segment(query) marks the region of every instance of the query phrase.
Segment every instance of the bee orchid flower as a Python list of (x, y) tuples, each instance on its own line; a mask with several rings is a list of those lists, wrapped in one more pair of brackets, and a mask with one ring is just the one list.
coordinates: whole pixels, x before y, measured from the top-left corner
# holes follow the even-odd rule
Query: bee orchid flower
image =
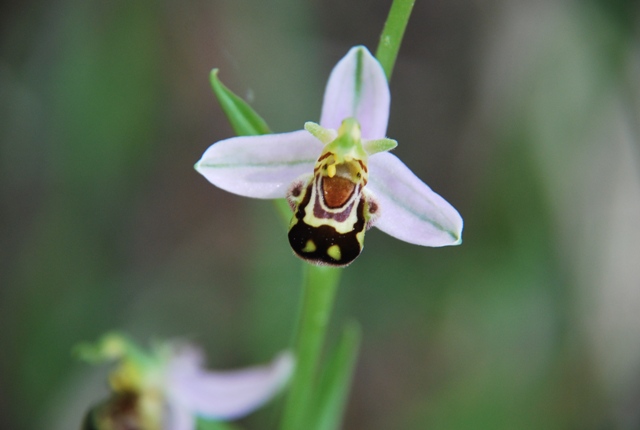
[(390, 101), (389, 87), (381, 65), (364, 46), (355, 46), (334, 67), (327, 84), (319, 123), (307, 122), (303, 130), (286, 133), (228, 138), (211, 145), (195, 165), (196, 170), (213, 184), (227, 191), (243, 196), (266, 199), (287, 198), (293, 212), (289, 230), (289, 242), (298, 256), (312, 263), (342, 266), (350, 264), (360, 253), (363, 247), (365, 230), (373, 226), (394, 237), (413, 244), (435, 247), (460, 244), (463, 222), (457, 210), (419, 179), (402, 161), (388, 152), (397, 145), (396, 141), (386, 138)]
[(142, 350), (121, 334), (112, 333), (104, 336), (96, 345), (84, 343), (76, 349), (81, 358), (89, 362), (117, 361), (118, 365), (108, 378), (112, 396), (89, 411), (81, 428), (102, 430), (131, 429), (160, 430), (195, 430), (197, 418), (219, 421), (233, 420), (248, 414), (264, 404), (284, 387), (293, 370), (293, 357), (288, 353), (281, 354), (270, 364), (246, 369), (222, 372), (206, 370), (202, 352), (191, 344), (172, 342), (158, 344), (150, 351)]

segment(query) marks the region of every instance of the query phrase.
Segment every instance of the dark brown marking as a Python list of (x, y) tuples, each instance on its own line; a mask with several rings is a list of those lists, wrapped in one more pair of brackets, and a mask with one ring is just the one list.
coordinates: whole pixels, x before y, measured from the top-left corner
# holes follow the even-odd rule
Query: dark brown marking
[(139, 397), (137, 393), (129, 392), (122, 392), (124, 393), (115, 394), (107, 400), (93, 407), (85, 417), (80, 430), (99, 430), (105, 428), (109, 428), (127, 430), (135, 430), (142, 429), (141, 414), (139, 403)]
[(301, 183), (297, 183), (291, 190), (290, 194), (294, 197), (299, 197), (302, 191), (302, 188), (303, 184)]
[(339, 208), (345, 205), (353, 194), (356, 187), (354, 183), (348, 179), (337, 176), (331, 177), (323, 177), (322, 182), (322, 190), (325, 204), (330, 208), (333, 209)]
[(317, 162), (319, 162), (332, 155), (334, 154), (330, 152), (328, 152), (324, 154), (318, 158)]
[(302, 220), (305, 215), (305, 207), (309, 204), (312, 192), (312, 188), (314, 185), (314, 181), (311, 181), (307, 186), (303, 199), (297, 207), (297, 210), (295, 210), (294, 215), (298, 220)]
[[(365, 201), (364, 197), (359, 198), (357, 210), (357, 220), (352, 231), (344, 234), (338, 233), (333, 226), (326, 225), (322, 225), (318, 227), (311, 226), (303, 222), (304, 214), (304, 208), (309, 202), (311, 191), (312, 190), (308, 189), (303, 201), (295, 215), (296, 221), (291, 227), (288, 234), (289, 241), (292, 248), (297, 255), (303, 259), (316, 264), (325, 264), (335, 266), (345, 266), (349, 264), (360, 254), (362, 247), (357, 238), (357, 234), (363, 231), (365, 227), (364, 213)], [(338, 245), (341, 252), (340, 261), (336, 260), (327, 254), (327, 249), (333, 245)], [(308, 240), (312, 240), (316, 246), (316, 250), (312, 252), (302, 252)]]
[[(295, 253), (301, 258), (315, 264), (325, 264), (335, 266), (345, 266), (351, 263), (361, 252), (362, 246), (358, 240), (357, 235), (365, 229), (366, 225), (364, 216), (365, 200), (364, 195), (357, 200), (357, 221), (350, 232), (343, 234), (338, 233), (333, 226), (323, 225), (318, 227), (310, 226), (303, 221), (305, 214), (305, 209), (310, 203), (314, 182), (310, 182), (304, 192), (302, 200), (295, 210), (294, 219), (288, 233), (289, 242)], [(341, 248), (341, 258), (338, 262), (327, 254), (328, 248), (336, 243)], [(313, 252), (302, 252), (310, 238), (318, 248)]]

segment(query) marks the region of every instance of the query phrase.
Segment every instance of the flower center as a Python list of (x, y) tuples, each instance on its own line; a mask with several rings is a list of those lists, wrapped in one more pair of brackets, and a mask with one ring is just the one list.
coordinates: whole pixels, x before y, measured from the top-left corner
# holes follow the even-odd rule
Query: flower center
[(322, 178), (322, 187), (325, 204), (330, 208), (333, 209), (341, 207), (349, 200), (355, 189), (355, 184), (349, 179), (339, 176), (333, 176), (329, 175)]

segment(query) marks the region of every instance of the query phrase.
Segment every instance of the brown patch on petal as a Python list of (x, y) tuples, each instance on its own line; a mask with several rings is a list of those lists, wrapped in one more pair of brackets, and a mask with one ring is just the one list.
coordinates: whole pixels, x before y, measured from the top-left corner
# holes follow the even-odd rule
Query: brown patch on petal
[(327, 152), (323, 154), (318, 158), (317, 162), (319, 162), (332, 155), (334, 154), (331, 152)]
[(290, 191), (290, 195), (293, 197), (299, 197), (302, 191), (303, 185), (304, 184), (300, 182), (298, 183), (297, 183), (292, 187)]
[(372, 214), (377, 214), (378, 210), (378, 205), (375, 201), (371, 200), (367, 203), (369, 203), (369, 213)]
[(323, 194), (325, 203), (329, 208), (334, 209), (344, 206), (354, 192), (356, 185), (348, 179), (338, 176), (332, 177), (323, 177), (322, 184)]

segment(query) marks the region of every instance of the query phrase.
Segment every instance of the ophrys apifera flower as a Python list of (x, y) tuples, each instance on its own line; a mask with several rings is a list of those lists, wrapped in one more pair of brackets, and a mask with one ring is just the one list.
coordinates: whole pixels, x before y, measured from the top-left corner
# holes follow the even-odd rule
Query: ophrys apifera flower
[(287, 382), (293, 370), (293, 357), (287, 353), (281, 354), (269, 365), (224, 372), (206, 370), (202, 352), (191, 344), (175, 342), (157, 344), (150, 352), (139, 348), (124, 336), (117, 334), (108, 334), (96, 345), (82, 345), (77, 348), (80, 356), (88, 361), (117, 361), (118, 365), (108, 378), (112, 396), (91, 410), (83, 424), (83, 429), (111, 430), (124, 429), (157, 430), (195, 430), (197, 417), (220, 421), (232, 420), (248, 414), (262, 405), (276, 394)]
[(304, 130), (287, 133), (232, 138), (220, 141), (210, 146), (194, 167), (213, 184), (232, 193), (255, 198), (287, 198), (294, 212), (289, 231), (289, 241), (296, 254), (311, 263), (344, 266), (352, 262), (363, 249), (365, 231), (373, 226), (398, 239), (418, 245), (439, 247), (461, 243), (462, 219), (456, 209), (419, 179), (406, 165), (388, 151), (396, 147), (396, 141), (386, 138), (390, 99), (389, 87), (382, 67), (364, 46), (356, 46), (333, 69), (326, 87), (321, 116), (319, 124), (307, 122)]

